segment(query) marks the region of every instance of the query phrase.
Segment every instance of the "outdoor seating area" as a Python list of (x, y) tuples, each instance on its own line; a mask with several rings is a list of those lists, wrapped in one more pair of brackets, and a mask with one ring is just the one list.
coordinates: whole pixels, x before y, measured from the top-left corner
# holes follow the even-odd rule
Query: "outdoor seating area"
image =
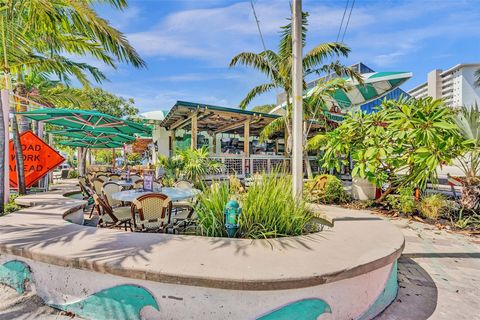
[(186, 227), (195, 227), (191, 222), (194, 211), (195, 196), (201, 191), (194, 188), (190, 182), (181, 180), (175, 182), (174, 187), (164, 187), (160, 179), (151, 183), (147, 191), (145, 187), (145, 182), (142, 176), (128, 172), (122, 172), (110, 173), (102, 171), (88, 172), (87, 177), (78, 177), (78, 183), (84, 199), (91, 205), (90, 213), (88, 219), (96, 221), (97, 226), (109, 228), (121, 228), (132, 231), (142, 232), (181, 233), (187, 232)]

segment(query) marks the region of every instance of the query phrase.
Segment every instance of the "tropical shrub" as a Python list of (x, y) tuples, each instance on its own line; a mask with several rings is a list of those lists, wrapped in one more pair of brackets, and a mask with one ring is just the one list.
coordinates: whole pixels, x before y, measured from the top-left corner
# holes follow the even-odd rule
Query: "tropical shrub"
[(164, 176), (175, 181), (181, 179), (186, 179), (192, 181), (197, 186), (201, 186), (202, 180), (206, 175), (220, 172), (223, 166), (220, 162), (211, 159), (208, 151), (208, 147), (205, 146), (198, 149), (191, 149), (177, 150), (176, 155), (172, 157), (167, 157), (162, 155), (158, 156), (157, 165), (165, 169)]
[(406, 187), (398, 189), (398, 195), (389, 195), (386, 197), (386, 201), (390, 208), (408, 215), (413, 214), (416, 210), (416, 203), (414, 197), (414, 192), (412, 188)]
[(74, 170), (70, 170), (68, 173), (68, 178), (71, 179), (78, 178), (79, 176), (79, 175), (78, 171)]
[(457, 113), (455, 119), (461, 135), (461, 140), (457, 143), (465, 147), (462, 154), (458, 159), (460, 164), (459, 168), (463, 171), (465, 178), (460, 203), (466, 210), (480, 212), (480, 108), (476, 103), (475, 105), (468, 107), (462, 107)]
[(127, 154), (127, 161), (128, 165), (140, 165), (142, 162), (142, 155), (139, 153), (131, 153)]
[(18, 196), (18, 194), (11, 194), (9, 200), (9, 202), (5, 204), (4, 205), (3, 215), (17, 211), (21, 208), (21, 207), (16, 204), (15, 201), (15, 200)]
[(351, 176), (359, 176), (367, 179), (378, 186), (389, 185), (387, 189), (378, 201), (382, 201), (389, 194), (402, 187), (407, 187), (425, 189), (428, 181), (437, 182), (437, 167), (449, 163), (462, 152), (463, 146), (458, 143), (459, 132), (454, 120), (453, 111), (445, 105), (443, 100), (423, 99), (405, 99), (384, 101), (378, 112), (370, 114), (359, 112), (349, 114), (338, 128), (325, 134), (325, 139), (320, 139), (325, 143), (319, 147), (325, 151), (322, 160), (324, 168), (340, 170), (341, 163), (348, 165), (348, 155), (355, 161)]
[(444, 214), (449, 210), (449, 205), (448, 201), (444, 195), (440, 194), (433, 194), (424, 196), (420, 202), (419, 206), (419, 210), (422, 216), (429, 219), (436, 220)]
[(268, 176), (263, 174), (261, 179), (256, 179), (246, 192), (238, 194), (231, 188), (229, 182), (215, 183), (205, 189), (204, 193), (198, 197), (198, 201), (194, 208), (198, 215), (199, 235), (221, 237), (226, 236), (223, 211), (227, 202), (231, 199), (236, 199), (240, 204), (242, 212), (239, 218), (239, 229), (236, 236), (243, 238), (269, 238), (300, 235), (309, 230), (313, 215), (302, 200), (298, 201), (293, 198), (291, 178), (287, 176), (273, 175)]
[(342, 181), (336, 177), (328, 174), (316, 176), (312, 181), (305, 182), (304, 192), (304, 196), (305, 200), (318, 203), (329, 204), (340, 204), (348, 202), (350, 198), (349, 194), (344, 190)]

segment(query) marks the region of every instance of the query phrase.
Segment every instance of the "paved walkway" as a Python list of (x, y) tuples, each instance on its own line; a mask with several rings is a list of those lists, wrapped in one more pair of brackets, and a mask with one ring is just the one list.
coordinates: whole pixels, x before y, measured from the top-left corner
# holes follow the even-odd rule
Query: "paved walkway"
[(404, 219), (397, 219), (390, 221), (401, 229), (405, 236), (406, 246), (403, 254), (399, 261), (399, 294), (395, 302), (376, 319), (382, 320), (422, 320), (426, 319), (445, 320), (480, 319), (480, 239), (448, 232), (429, 225)]

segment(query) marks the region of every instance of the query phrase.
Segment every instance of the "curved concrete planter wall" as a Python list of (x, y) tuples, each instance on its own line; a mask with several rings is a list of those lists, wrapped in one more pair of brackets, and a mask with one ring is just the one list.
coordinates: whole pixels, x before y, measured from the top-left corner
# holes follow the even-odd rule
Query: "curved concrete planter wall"
[(395, 298), (397, 290), (397, 276), (396, 261), (403, 248), (403, 236), (394, 226), (370, 214), (323, 206), (323, 211), (334, 217), (335, 228), (316, 234), (282, 239), (260, 240), (226, 239), (157, 234), (143, 234), (85, 227), (62, 221), (62, 208), (56, 214), (53, 206), (60, 207), (57, 202), (34, 207), (1, 218), (0, 235), (0, 281), (22, 290), (24, 285), (31, 288), (50, 305), (92, 319), (300, 319), (371, 319), (380, 312)]

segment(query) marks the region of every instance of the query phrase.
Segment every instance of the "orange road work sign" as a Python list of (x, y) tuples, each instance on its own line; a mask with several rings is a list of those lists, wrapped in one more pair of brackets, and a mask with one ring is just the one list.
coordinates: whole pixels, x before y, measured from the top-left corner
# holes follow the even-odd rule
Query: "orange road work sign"
[[(24, 163), (25, 181), (26, 187), (30, 187), (52, 170), (66, 160), (56, 151), (31, 131), (26, 131), (20, 135), (20, 140), (22, 148)], [(16, 160), (13, 140), (10, 140), (9, 145), (9, 172), (10, 188), (18, 188), (18, 178), (16, 168)]]

